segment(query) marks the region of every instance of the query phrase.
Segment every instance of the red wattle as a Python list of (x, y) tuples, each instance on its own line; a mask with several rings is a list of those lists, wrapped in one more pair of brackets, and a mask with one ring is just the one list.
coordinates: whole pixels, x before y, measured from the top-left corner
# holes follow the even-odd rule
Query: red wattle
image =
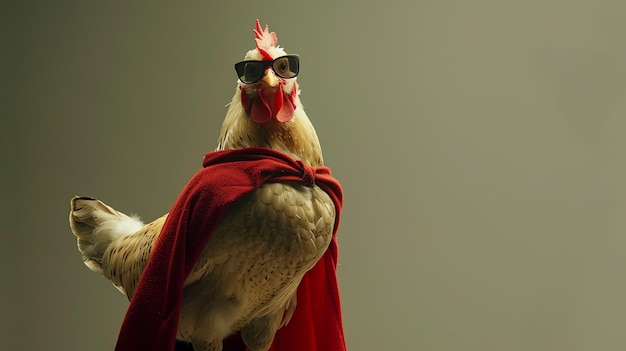
[(257, 94), (258, 98), (253, 102), (252, 107), (250, 114), (253, 121), (260, 124), (269, 122), (271, 118), (273, 113), (268, 101), (267, 102), (263, 89), (258, 89)]
[(241, 88), (241, 102), (244, 109), (251, 114), (250, 116), (253, 121), (260, 124), (269, 122), (273, 118), (278, 122), (284, 123), (292, 119), (296, 108), (295, 99), (297, 95), (297, 89), (295, 83), (290, 93), (286, 94), (283, 90), (280, 84), (275, 91), (272, 89), (258, 89), (256, 96), (252, 98), (246, 94), (245, 90)]
[(288, 99), (287, 101), (278, 112), (276, 115), (276, 120), (279, 122), (283, 123), (288, 121), (292, 119), (293, 118), (294, 110), (294, 106), (292, 102)]
[(283, 105), (283, 94), (282, 85), (278, 85), (277, 91), (275, 92), (273, 110), (276, 114), (280, 111)]

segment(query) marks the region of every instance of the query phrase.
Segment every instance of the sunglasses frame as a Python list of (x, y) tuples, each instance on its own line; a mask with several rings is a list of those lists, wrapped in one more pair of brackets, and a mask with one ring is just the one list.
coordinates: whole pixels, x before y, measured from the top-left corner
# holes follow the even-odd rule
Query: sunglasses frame
[[(245, 84), (250, 84), (255, 83), (261, 80), (267, 67), (271, 67), (274, 73), (279, 77), (287, 79), (298, 77), (300, 64), (298, 55), (284, 55), (272, 60), (247, 60), (236, 63), (234, 66), (240, 81)], [(277, 61), (286, 58), (290, 61), (294, 59), (297, 64), (296, 69), (293, 76), (284, 76), (277, 72), (274, 65)], [(261, 67), (261, 72), (259, 76), (256, 80), (252, 81), (245, 81), (241, 78), (244, 77), (246, 65), (246, 64), (250, 63), (259, 63)]]

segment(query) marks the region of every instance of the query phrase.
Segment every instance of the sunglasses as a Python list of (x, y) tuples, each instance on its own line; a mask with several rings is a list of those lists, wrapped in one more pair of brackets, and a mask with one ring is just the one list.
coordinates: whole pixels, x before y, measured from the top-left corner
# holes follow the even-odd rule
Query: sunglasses
[(249, 84), (257, 82), (263, 78), (267, 67), (271, 67), (276, 75), (282, 78), (293, 78), (297, 76), (299, 71), (299, 59), (298, 55), (285, 55), (272, 60), (261, 61), (253, 60), (239, 62), (235, 64), (235, 69), (240, 80), (245, 84)]

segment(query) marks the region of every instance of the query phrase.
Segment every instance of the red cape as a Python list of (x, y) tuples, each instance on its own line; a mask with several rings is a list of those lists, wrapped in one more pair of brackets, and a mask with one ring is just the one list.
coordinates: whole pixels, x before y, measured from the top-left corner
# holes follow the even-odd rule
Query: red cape
[[(210, 152), (205, 156), (202, 169), (188, 183), (173, 206), (162, 230), (132, 298), (121, 329), (116, 347), (117, 351), (155, 350), (170, 351), (174, 348), (184, 283), (210, 237), (233, 201), (269, 182), (297, 181), (307, 186), (317, 185), (330, 195), (336, 207), (335, 234), (338, 227), (343, 198), (341, 186), (331, 175), (330, 169), (326, 167), (311, 167), (274, 150), (263, 148), (247, 148), (243, 149)], [(332, 242), (324, 255), (311, 271), (307, 272), (298, 289), (297, 307), (290, 323), (277, 332), (271, 351), (340, 351), (346, 349), (343, 331), (340, 301), (336, 275), (337, 256), (338, 251), (336, 238), (334, 234)], [(237, 333), (224, 341), (224, 351), (246, 351), (241, 339)]]

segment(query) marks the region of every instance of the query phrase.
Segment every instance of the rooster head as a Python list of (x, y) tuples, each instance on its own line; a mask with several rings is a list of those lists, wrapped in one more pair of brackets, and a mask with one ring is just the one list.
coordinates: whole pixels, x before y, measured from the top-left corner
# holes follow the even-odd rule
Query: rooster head
[(322, 150), (315, 129), (306, 114), (299, 97), (300, 92), (296, 79), (299, 69), (299, 60), (297, 55), (288, 55), (277, 43), (276, 33), (269, 31), (266, 25), (263, 29), (257, 19), (254, 32), (256, 48), (247, 52), (243, 61), (234, 65), (239, 81), (222, 125), (217, 150), (251, 147), (266, 147), (285, 153), (312, 166), (323, 166)]
[(239, 86), (242, 106), (254, 122), (261, 124), (267, 123), (273, 120), (280, 123), (289, 122), (293, 117), (296, 106), (296, 97), (298, 93), (296, 79), (299, 69), (299, 59), (297, 55), (287, 55), (283, 48), (277, 46), (277, 37), (275, 32), (269, 32), (267, 24), (263, 29), (258, 19), (254, 31), (256, 48), (247, 52), (244, 60), (235, 65), (239, 80)]

